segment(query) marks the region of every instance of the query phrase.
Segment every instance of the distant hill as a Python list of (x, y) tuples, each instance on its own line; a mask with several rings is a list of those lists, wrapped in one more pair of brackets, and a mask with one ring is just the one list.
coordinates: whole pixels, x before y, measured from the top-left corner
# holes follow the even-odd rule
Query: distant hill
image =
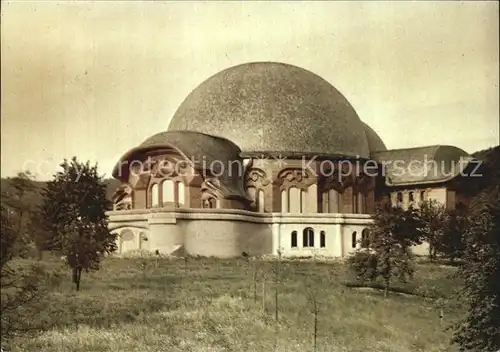
[[(31, 205), (35, 206), (41, 204), (42, 200), (42, 196), (40, 191), (46, 187), (47, 182), (43, 181), (33, 181), (35, 191), (26, 194), (26, 202)], [(105, 179), (104, 181), (106, 188), (107, 197), (111, 202), (112, 196), (115, 191), (120, 185), (120, 181), (115, 179)], [(10, 193), (10, 180), (7, 178), (0, 178), (0, 183), (2, 195), (5, 191), (5, 193)]]

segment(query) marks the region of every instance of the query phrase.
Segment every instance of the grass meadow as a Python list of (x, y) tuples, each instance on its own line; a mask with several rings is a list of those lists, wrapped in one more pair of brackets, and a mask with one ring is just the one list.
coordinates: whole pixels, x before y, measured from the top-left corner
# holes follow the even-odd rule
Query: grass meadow
[[(71, 282), (69, 270), (56, 261), (45, 263), (55, 270), (62, 270), (64, 278), (52, 291), (39, 318), (46, 323), (47, 330), (35, 336), (18, 337), (10, 343), (10, 351), (77, 352), (94, 352), (223, 351), (301, 351), (397, 352), (416, 351), (452, 351), (449, 344), (451, 333), (449, 328), (462, 311), (452, 292), (461, 286), (452, 276), (454, 268), (433, 264), (419, 263), (414, 281), (396, 287), (398, 291), (414, 294), (392, 293), (386, 300), (379, 290), (356, 287), (349, 284), (355, 282), (343, 263), (297, 260), (276, 262), (264, 260), (194, 258), (189, 260), (161, 258), (106, 258), (100, 271), (83, 274), (81, 292), (75, 292)], [(278, 303), (276, 321), (276, 296)]]

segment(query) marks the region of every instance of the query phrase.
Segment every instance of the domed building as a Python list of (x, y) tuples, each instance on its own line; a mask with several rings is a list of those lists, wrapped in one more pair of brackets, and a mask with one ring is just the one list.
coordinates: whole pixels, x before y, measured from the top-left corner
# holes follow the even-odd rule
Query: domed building
[(452, 146), (433, 146), (389, 151), (376, 132), (362, 121), (346, 98), (332, 85), (314, 73), (288, 64), (269, 62), (255, 62), (232, 67), (210, 77), (189, 94), (179, 107), (166, 130), (155, 134), (125, 153), (115, 166), (112, 175), (123, 183), (115, 194), (115, 209), (108, 213), (110, 230), (117, 233), (119, 253), (142, 248), (168, 254), (182, 249), (191, 255), (228, 257), (239, 256), (243, 252), (256, 255), (281, 253), (286, 256), (321, 255), (335, 257), (345, 256), (359, 247), (359, 238), (368, 236), (367, 230), (377, 201), (384, 199), (406, 206), (424, 199), (434, 198), (453, 208), (461, 199), (453, 184), (472, 159), (465, 152)]

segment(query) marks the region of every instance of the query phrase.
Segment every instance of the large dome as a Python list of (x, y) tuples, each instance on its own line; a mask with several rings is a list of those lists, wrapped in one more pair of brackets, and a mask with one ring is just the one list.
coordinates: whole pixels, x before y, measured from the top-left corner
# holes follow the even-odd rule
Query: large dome
[(370, 151), (364, 125), (353, 108), (344, 96), (329, 83), (314, 73), (298, 67), (282, 63), (264, 62), (257, 62), (236, 66), (222, 71), (207, 79), (188, 95), (176, 112), (169, 125), (169, 130), (189, 130), (229, 139), (240, 147), (243, 156), (264, 154), (301, 155), (337, 156), (369, 158)]

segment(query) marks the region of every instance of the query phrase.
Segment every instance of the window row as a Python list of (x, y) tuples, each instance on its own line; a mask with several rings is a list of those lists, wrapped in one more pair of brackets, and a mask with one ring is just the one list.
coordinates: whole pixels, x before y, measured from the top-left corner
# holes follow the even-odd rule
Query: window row
[[(302, 235), (302, 248), (315, 248), (315, 234), (313, 228), (308, 227), (303, 230)], [(298, 248), (298, 235), (297, 231), (292, 231), (291, 236), (291, 248)], [(320, 231), (320, 241), (319, 248), (326, 248), (326, 236), (325, 231)]]
[[(396, 199), (396, 201), (398, 205), (402, 205), (406, 202), (404, 200), (404, 196), (403, 192), (397, 192)], [(408, 203), (412, 203), (416, 202), (415, 192), (411, 191), (409, 192), (408, 193)], [(425, 191), (420, 191), (419, 197), (419, 201), (421, 202), (425, 200)]]
[[(341, 193), (333, 188), (322, 193), (322, 213), (343, 213), (343, 193)], [(366, 200), (365, 195), (359, 192), (353, 192), (352, 188), (344, 190), (347, 192), (352, 192), (352, 207), (350, 206), (352, 213), (360, 213), (362, 214), (366, 212)]]
[(167, 179), (159, 183), (154, 183), (151, 187), (150, 191), (151, 197), (151, 206), (154, 207), (161, 205), (159, 204), (165, 205), (169, 203), (176, 203), (180, 205), (185, 204), (185, 185), (181, 182), (176, 182), (172, 180)]
[[(369, 230), (365, 228), (362, 232), (361, 235), (361, 248), (369, 248), (371, 244), (371, 238)], [(351, 244), (352, 248), (356, 248), (358, 243), (358, 238), (357, 231), (354, 231), (352, 234)]]

